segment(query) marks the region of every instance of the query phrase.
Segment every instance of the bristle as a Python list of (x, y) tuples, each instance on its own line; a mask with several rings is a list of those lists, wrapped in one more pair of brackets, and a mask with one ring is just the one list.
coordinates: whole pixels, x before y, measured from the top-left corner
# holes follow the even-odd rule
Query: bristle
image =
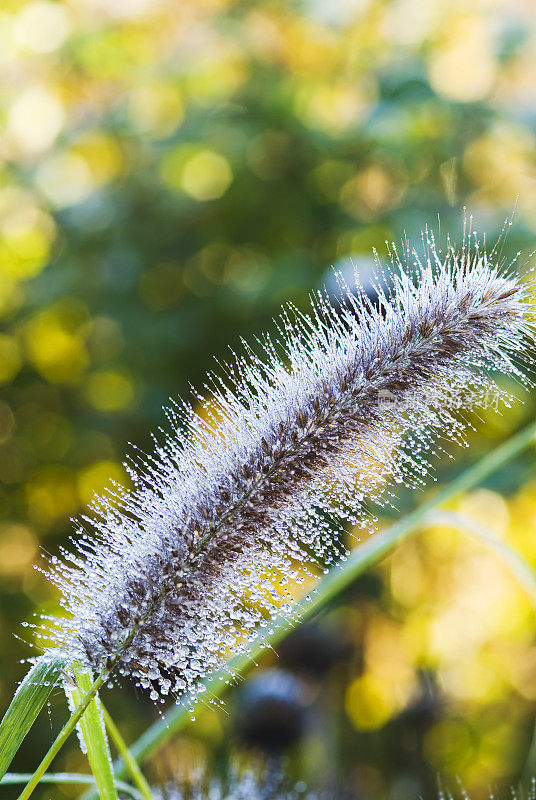
[(391, 276), (392, 289), (378, 286), (374, 305), (363, 293), (345, 290), (344, 304), (333, 307), (324, 293), (315, 297), (309, 317), (286, 311), (279, 321), (279, 339), (265, 339), (261, 353), (234, 358), (227, 381), (211, 377), (211, 393), (198, 414), (187, 405), (171, 414), (175, 429), (139, 469), (130, 468), (135, 488), (114, 503), (101, 502), (87, 534), (80, 528), (75, 550), (52, 568), (52, 576), (61, 589), (68, 616), (57, 621), (51, 642), (73, 659), (132, 678), (155, 697), (197, 689), (200, 677), (225, 668), (229, 651), (245, 652), (267, 621), (290, 606), (292, 594), (281, 586), (301, 581), (345, 555), (333, 545), (333, 524), (371, 525), (361, 505), (364, 499), (380, 500), (388, 483), (420, 484), (428, 471), (434, 437), (441, 429), (451, 440), (460, 438), (465, 424), (458, 411), (492, 402), (499, 392), (492, 375), (498, 371), (524, 380), (518, 361), (532, 332), (532, 307), (522, 286), (508, 275), (501, 276), (482, 251), (459, 258), (451, 248), (441, 260), (433, 245), (424, 262)]

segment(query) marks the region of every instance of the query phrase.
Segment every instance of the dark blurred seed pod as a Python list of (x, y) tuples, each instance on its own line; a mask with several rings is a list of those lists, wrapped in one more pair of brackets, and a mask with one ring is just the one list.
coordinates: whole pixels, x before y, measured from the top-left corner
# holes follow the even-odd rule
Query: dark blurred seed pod
[(279, 755), (299, 740), (304, 731), (308, 714), (309, 697), (307, 687), (303, 681), (286, 670), (278, 669), (271, 669), (263, 671), (248, 681), (238, 694), (238, 706), (235, 723), (235, 727), (238, 738), (246, 746), (260, 750), (267, 755)]
[[(335, 306), (351, 309), (351, 305), (348, 301), (347, 291), (344, 287), (344, 282), (350, 287), (354, 287), (357, 283), (375, 308), (379, 301), (377, 285), (377, 279), (379, 268), (377, 260), (369, 255), (362, 253), (356, 253), (342, 258), (334, 264), (332, 268), (325, 273), (323, 280), (330, 298), (330, 302)], [(391, 285), (390, 276), (386, 276), (387, 282)]]
[(281, 642), (278, 648), (280, 662), (287, 668), (306, 675), (318, 681), (325, 677), (336, 664), (349, 659), (353, 649), (352, 644), (342, 630), (330, 625), (316, 622), (300, 625)]
[(396, 719), (407, 727), (411, 726), (418, 734), (423, 735), (440, 717), (444, 705), (441, 689), (437, 682), (436, 674), (430, 670), (420, 669), (417, 674), (418, 684), (406, 707)]

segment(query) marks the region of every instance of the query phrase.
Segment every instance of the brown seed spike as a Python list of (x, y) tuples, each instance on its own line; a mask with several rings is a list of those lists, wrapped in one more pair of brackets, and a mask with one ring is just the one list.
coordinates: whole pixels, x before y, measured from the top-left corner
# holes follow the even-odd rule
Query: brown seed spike
[(503, 293), (498, 296), (497, 300), (503, 300), (513, 296), (515, 294), (519, 292), (519, 287), (514, 287), (509, 290)]

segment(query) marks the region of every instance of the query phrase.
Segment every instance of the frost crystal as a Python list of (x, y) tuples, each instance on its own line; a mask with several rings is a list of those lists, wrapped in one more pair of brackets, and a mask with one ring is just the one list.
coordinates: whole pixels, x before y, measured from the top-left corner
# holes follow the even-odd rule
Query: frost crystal
[(288, 610), (297, 584), (345, 555), (333, 542), (334, 525), (371, 526), (362, 501), (381, 498), (388, 483), (421, 484), (427, 473), (433, 438), (442, 429), (450, 440), (460, 438), (464, 425), (459, 412), (495, 401), (498, 392), (493, 376), (498, 371), (523, 380), (519, 362), (533, 328), (532, 307), (526, 289), (509, 274), (501, 275), (491, 258), (477, 248), (458, 255), (449, 247), (443, 256), (429, 240), (423, 257), (411, 266), (394, 263), (389, 282), (379, 286), (373, 303), (358, 286), (353, 292), (343, 287), (343, 301), (334, 306), (324, 292), (315, 297), (309, 317), (287, 309), (280, 319), (277, 339), (265, 338), (257, 354), (248, 348), (245, 357), (234, 356), (224, 380), (212, 376), (198, 411), (183, 403), (168, 414), (174, 430), (139, 467), (131, 467), (134, 489), (111, 502), (99, 501), (93, 519), (83, 519), (73, 552), (51, 567), (52, 578), (61, 589), (66, 616), (55, 621), (50, 643), (74, 660), (132, 678), (155, 698), (197, 690), (200, 677), (225, 670), (229, 653), (244, 652), (277, 613)]

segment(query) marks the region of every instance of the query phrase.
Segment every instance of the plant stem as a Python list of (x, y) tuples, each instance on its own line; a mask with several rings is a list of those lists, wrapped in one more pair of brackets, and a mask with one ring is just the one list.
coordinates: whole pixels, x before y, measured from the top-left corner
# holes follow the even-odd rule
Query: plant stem
[(127, 769), (140, 791), (141, 796), (147, 800), (154, 800), (151, 789), (139, 766), (131, 753), (114, 721), (107, 710), (101, 702), (101, 712), (108, 732), (118, 751), (122, 757)]
[(108, 671), (102, 671), (97, 677), (58, 735), (36, 770), (33, 774), (25, 788), (19, 796), (18, 800), (27, 800), (31, 795), (54, 758), (70, 735), (100, 688), (109, 677)]
[[(273, 623), (276, 627), (274, 633), (265, 637), (264, 643), (257, 644), (250, 653), (236, 657), (230, 663), (231, 672), (237, 676), (243, 674), (251, 664), (262, 655), (267, 646), (274, 646), (295, 626), (323, 608), (334, 598), (346, 589), (356, 578), (391, 552), (398, 543), (420, 526), (431, 511), (461, 493), (470, 490), (522, 452), (536, 439), (536, 422), (533, 422), (489, 453), (450, 482), (414, 510), (382, 532), (376, 534), (353, 551), (345, 562), (331, 569), (329, 573), (320, 583), (310, 600), (300, 600), (290, 617), (283, 617)], [(129, 749), (135, 759), (144, 761), (162, 744), (188, 723), (190, 716), (188, 708), (193, 698), (185, 698), (180, 705), (172, 707), (163, 718), (152, 725)], [(228, 687), (225, 677), (213, 676), (204, 681), (209, 696), (220, 696)], [(114, 766), (116, 776), (124, 776), (127, 770), (123, 761), (119, 760)], [(95, 800), (97, 794), (91, 792), (84, 794), (84, 800)]]

